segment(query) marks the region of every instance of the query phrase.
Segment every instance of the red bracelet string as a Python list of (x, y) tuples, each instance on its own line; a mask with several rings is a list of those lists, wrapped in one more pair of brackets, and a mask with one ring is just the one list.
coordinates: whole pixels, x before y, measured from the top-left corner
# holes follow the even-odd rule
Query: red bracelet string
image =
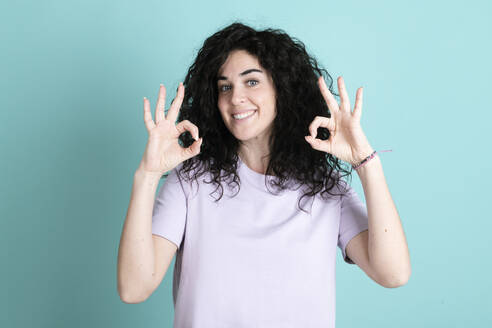
[[(367, 157), (358, 164), (356, 165), (352, 165), (352, 168), (355, 170), (361, 167), (371, 160), (371, 159), (375, 157), (375, 156), (378, 152), (376, 151), (375, 151)], [(389, 150), (384, 150), (378, 151), (381, 152), (387, 152), (392, 151), (391, 149)]]

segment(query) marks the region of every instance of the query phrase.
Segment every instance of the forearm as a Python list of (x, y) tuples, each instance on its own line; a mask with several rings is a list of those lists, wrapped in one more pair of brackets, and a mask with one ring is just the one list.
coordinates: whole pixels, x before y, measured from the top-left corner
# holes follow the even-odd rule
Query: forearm
[(411, 272), (411, 268), (408, 247), (402, 225), (396, 208), (390, 193), (385, 179), (381, 162), (377, 155), (364, 165), (357, 169), (364, 191), (369, 219), (368, 244), (369, 261), (374, 272), (381, 280), (391, 285), (400, 285), (408, 280)]
[(154, 250), (152, 236), (152, 214), (155, 195), (159, 181), (159, 177), (147, 175), (137, 170), (134, 177), (130, 201), (121, 237), (118, 256), (118, 291), (122, 300), (138, 300), (145, 297), (147, 290), (151, 285), (151, 280), (154, 269)]

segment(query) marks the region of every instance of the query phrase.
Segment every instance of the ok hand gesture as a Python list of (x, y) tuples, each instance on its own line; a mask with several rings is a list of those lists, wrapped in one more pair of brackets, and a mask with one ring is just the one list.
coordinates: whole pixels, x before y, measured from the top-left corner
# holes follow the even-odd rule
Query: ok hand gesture
[[(160, 177), (166, 172), (171, 170), (185, 160), (197, 155), (200, 151), (202, 140), (199, 136), (198, 127), (186, 119), (175, 126), (175, 122), (184, 97), (184, 85), (180, 83), (176, 97), (173, 101), (166, 116), (164, 115), (166, 91), (165, 87), (161, 84), (155, 112), (155, 123), (152, 119), (149, 100), (144, 97), (144, 120), (149, 136), (144, 155), (139, 167), (140, 170), (146, 173), (153, 174)], [(196, 141), (187, 148), (183, 148), (178, 142), (178, 136), (188, 130)]]
[[(322, 95), (326, 102), (331, 114), (330, 118), (322, 116), (316, 116), (309, 127), (310, 135), (305, 137), (306, 141), (315, 149), (329, 153), (337, 158), (354, 165), (360, 162), (373, 152), (373, 150), (368, 141), (361, 127), (360, 122), (362, 111), (362, 99), (363, 91), (362, 87), (357, 90), (355, 105), (353, 112), (351, 110), (349, 99), (342, 76), (337, 81), (341, 100), (339, 105), (329, 90), (322, 76), (318, 79), (318, 84), (320, 88)], [(316, 138), (317, 131), (318, 127), (324, 127), (329, 130), (330, 136), (328, 140), (323, 140)]]

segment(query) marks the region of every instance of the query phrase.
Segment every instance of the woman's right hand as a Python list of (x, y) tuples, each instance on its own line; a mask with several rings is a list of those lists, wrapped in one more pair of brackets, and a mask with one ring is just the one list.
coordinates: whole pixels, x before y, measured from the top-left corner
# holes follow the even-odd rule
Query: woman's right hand
[[(149, 136), (144, 155), (139, 167), (140, 171), (161, 177), (165, 173), (171, 170), (182, 162), (190, 158), (199, 154), (202, 138), (198, 139), (199, 135), (198, 127), (186, 119), (175, 126), (175, 122), (184, 97), (184, 85), (180, 83), (178, 89), (177, 96), (173, 101), (167, 114), (164, 113), (166, 92), (165, 88), (161, 83), (155, 113), (155, 124), (152, 118), (149, 100), (144, 97), (144, 120)], [(188, 130), (195, 140), (188, 148), (183, 148), (178, 142), (178, 137)]]

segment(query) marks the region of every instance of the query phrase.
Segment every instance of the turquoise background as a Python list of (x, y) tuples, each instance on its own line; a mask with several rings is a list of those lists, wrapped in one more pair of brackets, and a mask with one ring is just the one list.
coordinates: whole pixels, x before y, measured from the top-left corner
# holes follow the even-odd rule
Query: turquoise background
[[(381, 155), (386, 179), (403, 224), (411, 253), (412, 275), (407, 285), (389, 290), (373, 282), (357, 266), (345, 264), (337, 250), (337, 327), (479, 327), (492, 326), (490, 214), (491, 156), (490, 137), (492, 113), (490, 104), (492, 5), (486, 1), (298, 1), (204, 1), (200, 2), (158, 1), (6, 1), (0, 3), (0, 50), (1, 224), (1, 327), (171, 327), (173, 319), (172, 292), (172, 268), (168, 271), (162, 284), (148, 300), (140, 304), (124, 304), (119, 298), (116, 287), (117, 250), (130, 196), (133, 175), (144, 152), (148, 135), (143, 122), (142, 98), (149, 97), (154, 111), (159, 82), (168, 87), (168, 103), (206, 37), (237, 19), (258, 28), (277, 27), (302, 40), (310, 51), (334, 77), (344, 76), (353, 104), (357, 87), (364, 86), (362, 126), (375, 150), (393, 149)], [(351, 183), (363, 199), (364, 195), (356, 173)]]

